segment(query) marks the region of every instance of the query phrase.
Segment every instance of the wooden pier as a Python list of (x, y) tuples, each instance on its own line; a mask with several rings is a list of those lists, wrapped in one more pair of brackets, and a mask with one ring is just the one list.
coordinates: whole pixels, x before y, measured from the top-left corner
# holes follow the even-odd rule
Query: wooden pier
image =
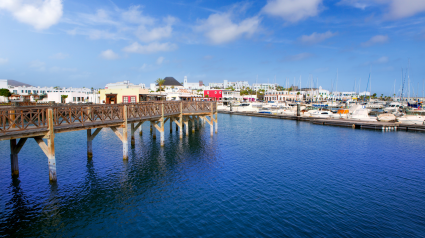
[(269, 114), (249, 112), (239, 112), (221, 111), (220, 109), (219, 113), (235, 115), (262, 117), (280, 119), (304, 121), (310, 122), (314, 124), (326, 125), (335, 126), (346, 127), (350, 127), (354, 129), (369, 129), (387, 131), (421, 131), (425, 132), (425, 125), (419, 125), (405, 124), (393, 122), (366, 121), (343, 119), (330, 119), (313, 117), (301, 116), (280, 115), (276, 114)]
[(135, 146), (135, 139), (134, 135), (138, 128), (142, 128), (143, 122), (150, 122), (151, 130), (156, 138), (156, 129), (160, 134), (160, 145), (165, 146), (164, 125), (169, 120), (171, 131), (173, 121), (176, 125), (176, 130), (179, 130), (179, 138), (183, 138), (183, 130), (189, 135), (189, 121), (194, 131), (196, 123), (199, 128), (201, 122), (210, 124), (210, 135), (214, 135), (214, 123), (217, 132), (217, 102), (147, 102), (134, 104), (82, 105), (62, 105), (30, 106), (0, 107), (0, 140), (10, 140), (12, 176), (19, 176), (18, 154), (29, 137), (34, 139), (48, 158), (49, 174), (50, 181), (57, 181), (55, 149), (54, 142), (55, 134), (83, 130), (87, 130), (87, 156), (90, 160), (93, 156), (92, 142), (103, 128), (110, 128), (123, 143), (123, 159), (128, 160), (128, 131), (131, 136), (131, 146)]

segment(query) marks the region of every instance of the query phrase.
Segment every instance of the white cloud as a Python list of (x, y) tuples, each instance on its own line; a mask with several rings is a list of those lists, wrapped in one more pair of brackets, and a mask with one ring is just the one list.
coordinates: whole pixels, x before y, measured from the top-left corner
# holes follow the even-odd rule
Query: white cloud
[(398, 19), (412, 16), (425, 11), (425, 1), (423, 0), (381, 0), (379, 1), (386, 2), (390, 2), (389, 7), (389, 11), (387, 17), (394, 19)]
[(385, 56), (382, 57), (375, 61), (375, 63), (387, 63), (389, 60), (389, 58)]
[(373, 3), (373, 1), (369, 0), (341, 0), (341, 1), (336, 4), (336, 5), (340, 5), (349, 6), (357, 8), (364, 10), (368, 7), (372, 5)]
[(30, 67), (35, 69), (39, 71), (45, 71), (45, 63), (38, 60), (34, 60), (36, 61), (32, 61), (30, 64)]
[(0, 58), (0, 65), (8, 63), (9, 60), (5, 58)]
[(291, 22), (297, 22), (304, 19), (318, 15), (320, 11), (320, 7), (323, 0), (268, 0), (267, 4), (263, 7), (262, 12), (273, 16), (277, 16), (282, 18), (286, 21)]
[(104, 59), (111, 60), (117, 59), (120, 57), (110, 49), (109, 49), (107, 50), (106, 50), (102, 52), (101, 52), (100, 56)]
[(303, 43), (308, 44), (315, 44), (323, 41), (337, 35), (339, 33), (335, 32), (328, 31), (324, 33), (317, 33), (315, 32), (310, 35), (305, 35), (301, 36), (299, 40)]
[(124, 48), (123, 51), (131, 53), (149, 54), (152, 53), (166, 51), (172, 51), (176, 49), (177, 49), (177, 45), (169, 43), (162, 43), (154, 42), (147, 45), (140, 45), (140, 44), (136, 42)]
[(138, 29), (136, 34), (141, 41), (144, 42), (149, 42), (159, 40), (163, 38), (166, 38), (171, 36), (172, 28), (170, 25), (163, 27), (161, 27), (155, 28), (149, 31), (144, 25), (140, 25)]
[(153, 28), (150, 31), (146, 25), (140, 25), (136, 33), (139, 39), (143, 42), (149, 42), (156, 41), (161, 39), (170, 37), (172, 32), (172, 25), (176, 22), (176, 18), (169, 16), (163, 19), (163, 20), (166, 25), (164, 26)]
[(214, 44), (220, 44), (229, 42), (235, 40), (240, 37), (244, 35), (248, 37), (252, 36), (256, 32), (258, 31), (260, 22), (260, 18), (256, 16), (257, 17), (248, 18), (238, 23), (234, 23), (231, 18), (232, 18), (231, 13), (217, 13), (209, 16), (207, 20), (201, 21), (201, 24), (196, 27), (195, 26), (195, 30), (205, 32), (205, 36)]
[(342, 0), (336, 4), (339, 5), (345, 5), (354, 7), (359, 8), (364, 10), (365, 8), (379, 4), (388, 7), (384, 10), (386, 11), (385, 16), (388, 19), (399, 19), (409, 17), (425, 11), (425, 0)]
[(126, 21), (132, 23), (147, 25), (151, 25), (154, 24), (155, 20), (155, 19), (148, 16), (144, 16), (140, 10), (138, 9), (142, 7), (138, 5), (139, 6), (131, 6), (128, 11), (124, 11), (122, 14), (122, 18)]
[(32, 3), (28, 3), (28, 1), (20, 0), (0, 0), (0, 9), (4, 9), (10, 12), (18, 21), (31, 25), (38, 30), (46, 29), (59, 22), (60, 18), (61, 18), (63, 13), (63, 9), (62, 0), (46, 0), (32, 1)]
[(390, 38), (386, 35), (377, 35), (375, 36), (374, 36), (369, 40), (365, 42), (364, 41), (361, 45), (364, 47), (368, 47), (371, 46), (375, 44), (379, 44), (386, 43), (389, 39)]
[(161, 56), (161, 57), (158, 58), (156, 62), (158, 65), (161, 65), (163, 62), (165, 58)]
[(60, 52), (51, 56), (50, 57), (50, 58), (55, 59), (64, 59), (68, 57), (70, 55), (66, 54)]
[(113, 25), (117, 26), (120, 25), (119, 22), (112, 20), (110, 14), (111, 16), (111, 13), (103, 9), (98, 9), (96, 12), (96, 14), (89, 14), (83, 13), (79, 14), (80, 18), (82, 18), (83, 22), (78, 24), (81, 25), (87, 24), (96, 25), (102, 24), (105, 25)]

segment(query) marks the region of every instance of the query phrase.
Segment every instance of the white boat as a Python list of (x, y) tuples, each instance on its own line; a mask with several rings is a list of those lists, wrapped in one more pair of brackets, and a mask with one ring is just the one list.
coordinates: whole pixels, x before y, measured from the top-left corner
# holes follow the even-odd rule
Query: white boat
[(398, 112), (400, 108), (402, 105), (398, 102), (391, 102), (388, 106), (383, 109), (385, 113), (394, 113)]
[(242, 103), (237, 106), (233, 107), (232, 106), (232, 111), (243, 112), (257, 112), (262, 106), (262, 104), (258, 103)]
[(353, 110), (347, 117), (347, 119), (353, 120), (368, 121), (377, 121), (377, 119), (378, 118), (369, 116), (370, 109), (365, 108), (365, 106), (357, 105), (355, 109), (354, 107)]
[(334, 114), (330, 111), (314, 110), (310, 111), (309, 110), (310, 114), (309, 116), (311, 117), (328, 118), (333, 116)]
[(390, 113), (383, 113), (385, 114), (381, 114), (377, 116), (377, 120), (380, 121), (386, 122), (395, 121), (396, 119), (395, 115), (394, 115)]
[(268, 114), (272, 114), (271, 107), (267, 105), (266, 105), (262, 107), (258, 110), (258, 113)]
[[(290, 106), (280, 106), (278, 110), (277, 109), (277, 114), (291, 115), (295, 115), (296, 113), (296, 112), (295, 110), (294, 112), (294, 108)], [(296, 107), (295, 109), (296, 111)]]
[(425, 120), (425, 116), (419, 115), (404, 115), (406, 116), (399, 117), (398, 116), (397, 121), (404, 124), (412, 124), (423, 125)]
[(420, 125), (425, 124), (425, 110), (419, 109), (415, 109), (411, 110), (408, 110), (406, 115), (401, 116), (397, 118), (397, 121), (404, 124), (416, 124)]

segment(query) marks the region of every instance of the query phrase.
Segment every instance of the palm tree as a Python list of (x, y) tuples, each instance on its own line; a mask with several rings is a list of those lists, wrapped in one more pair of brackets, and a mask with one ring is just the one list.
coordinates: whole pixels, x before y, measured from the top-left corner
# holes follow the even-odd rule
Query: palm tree
[(164, 84), (165, 80), (160, 78), (159, 77), (156, 81), (156, 83), (157, 83), (159, 87), (159, 91), (161, 92), (162, 85)]

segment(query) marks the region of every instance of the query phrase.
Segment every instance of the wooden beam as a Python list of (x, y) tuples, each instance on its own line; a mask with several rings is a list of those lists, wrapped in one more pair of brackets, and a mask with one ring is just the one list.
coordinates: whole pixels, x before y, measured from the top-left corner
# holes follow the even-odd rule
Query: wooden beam
[(177, 119), (173, 118), (172, 119), (181, 129), (182, 125), (181, 124)]
[(153, 123), (154, 127), (160, 132), (163, 132), (164, 130), (164, 128), (162, 128), (155, 123)]
[(133, 133), (146, 121), (142, 121), (137, 124), (136, 125), (134, 128), (134, 131), (131, 133)]
[(28, 138), (21, 138), (16, 146), (14, 146), (13, 151), (12, 153), (15, 154), (19, 154), (20, 151), (24, 145)]
[(90, 140), (93, 140), (98, 134), (102, 129), (103, 128), (97, 128), (91, 136), (90, 135)]
[(119, 131), (118, 131), (116, 127), (110, 127), (111, 129), (117, 136), (121, 141), (123, 141), (123, 137)]
[(50, 153), (47, 145), (42, 138), (43, 137), (34, 137), (35, 141), (37, 142), (39, 146), (48, 158), (50, 155)]
[(209, 120), (208, 119), (206, 116), (201, 116), (201, 118), (202, 118), (206, 121), (208, 121), (206, 122), (210, 125), (213, 123)]

